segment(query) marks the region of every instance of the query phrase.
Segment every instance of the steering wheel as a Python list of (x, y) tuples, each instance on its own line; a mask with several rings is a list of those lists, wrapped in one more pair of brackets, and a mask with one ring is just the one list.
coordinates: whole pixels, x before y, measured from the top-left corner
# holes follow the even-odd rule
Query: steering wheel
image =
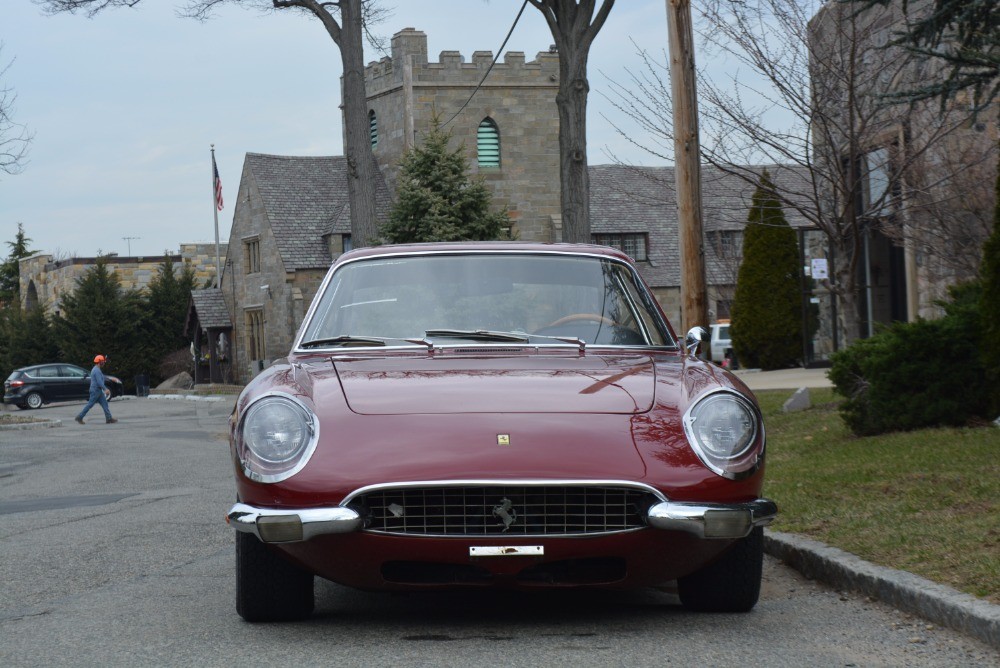
[(572, 322), (579, 321), (592, 321), (602, 323), (611, 326), (617, 326), (616, 322), (608, 318), (598, 314), (592, 313), (577, 313), (562, 317), (544, 326), (540, 329), (545, 329), (558, 326)]

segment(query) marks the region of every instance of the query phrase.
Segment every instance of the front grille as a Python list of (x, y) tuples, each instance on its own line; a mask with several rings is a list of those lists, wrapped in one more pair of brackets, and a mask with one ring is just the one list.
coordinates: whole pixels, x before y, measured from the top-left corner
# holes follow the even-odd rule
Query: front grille
[(421, 487), (376, 490), (355, 498), (349, 505), (365, 517), (365, 530), (396, 534), (450, 536), (545, 536), (590, 534), (628, 531), (644, 527), (644, 518), (649, 507), (659, 500), (652, 494), (639, 489), (609, 486), (516, 485), (510, 486), (491, 486)]

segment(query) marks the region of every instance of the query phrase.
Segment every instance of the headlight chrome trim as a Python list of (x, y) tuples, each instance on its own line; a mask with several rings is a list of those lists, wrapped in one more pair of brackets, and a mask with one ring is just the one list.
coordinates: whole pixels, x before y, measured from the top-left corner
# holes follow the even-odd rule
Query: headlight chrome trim
[[(320, 425), (316, 414), (297, 397), (282, 391), (273, 390), (262, 394), (252, 400), (241, 414), (236, 435), (236, 450), (244, 476), (255, 482), (274, 483), (286, 480), (302, 470), (311, 458), (318, 444), (320, 433)], [(308, 440), (291, 467), (275, 473), (267, 473), (253, 468), (252, 460), (260, 458), (246, 444), (245, 433), (247, 419), (266, 402), (275, 400), (292, 404), (295, 409), (300, 412), (309, 433)], [(252, 457), (247, 454), (252, 453)]]
[[(708, 391), (697, 397), (687, 408), (682, 419), (685, 435), (692, 449), (704, 465), (718, 475), (730, 480), (741, 480), (753, 475), (761, 466), (764, 459), (766, 440), (762, 415), (754, 402), (743, 394), (731, 388), (717, 388)], [(744, 448), (726, 458), (716, 458), (706, 450), (696, 432), (696, 410), (708, 401), (716, 400), (721, 395), (728, 396), (746, 410), (753, 421), (753, 432)]]

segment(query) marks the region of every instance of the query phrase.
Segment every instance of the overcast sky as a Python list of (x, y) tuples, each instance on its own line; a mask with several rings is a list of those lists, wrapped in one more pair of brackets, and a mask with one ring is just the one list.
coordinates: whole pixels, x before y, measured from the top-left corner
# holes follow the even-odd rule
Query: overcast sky
[[(0, 242), (12, 241), (21, 222), (36, 251), (66, 257), (105, 254), (159, 255), (187, 242), (214, 242), (210, 147), (214, 143), (226, 204), (219, 216), (220, 239), (227, 241), (245, 153), (254, 152), (287, 155), (342, 155), (339, 85), (341, 66), (338, 49), (317, 20), (286, 11), (266, 14), (225, 6), (207, 23), (177, 17), (172, 0), (144, 0), (137, 8), (107, 11), (92, 20), (80, 15), (45, 16), (30, 0), (0, 1), (0, 68), (13, 60), (2, 83), (17, 94), (13, 118), (35, 134), (26, 168), (19, 175), (0, 174)], [(618, 0), (590, 53), (589, 164), (610, 163), (609, 152), (635, 164), (660, 164), (630, 146), (601, 115), (618, 116), (599, 92), (608, 92), (608, 76), (626, 82), (625, 67), (640, 67), (631, 40), (659, 54), (666, 45), (665, 0)], [(407, 26), (427, 33), (430, 59), (437, 62), (440, 51), (458, 50), (469, 59), (476, 49), (497, 52), (521, 5), (521, 0), (382, 0), (394, 15), (375, 30), (387, 37)], [(504, 51), (524, 51), (528, 61), (553, 43), (547, 25), (538, 11), (528, 6)], [(366, 61), (381, 58), (366, 45)], [(3, 243), (0, 258), (10, 251)]]

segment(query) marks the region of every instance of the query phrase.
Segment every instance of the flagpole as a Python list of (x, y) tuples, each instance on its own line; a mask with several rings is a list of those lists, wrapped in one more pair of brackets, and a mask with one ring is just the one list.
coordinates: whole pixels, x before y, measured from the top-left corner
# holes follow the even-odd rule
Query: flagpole
[(215, 235), (216, 265), (217, 270), (216, 279), (216, 288), (221, 289), (221, 270), (220, 247), (218, 217), (219, 204), (219, 199), (217, 190), (219, 186), (218, 182), (219, 180), (215, 159), (214, 144), (211, 144), (212, 166), (212, 192)]

